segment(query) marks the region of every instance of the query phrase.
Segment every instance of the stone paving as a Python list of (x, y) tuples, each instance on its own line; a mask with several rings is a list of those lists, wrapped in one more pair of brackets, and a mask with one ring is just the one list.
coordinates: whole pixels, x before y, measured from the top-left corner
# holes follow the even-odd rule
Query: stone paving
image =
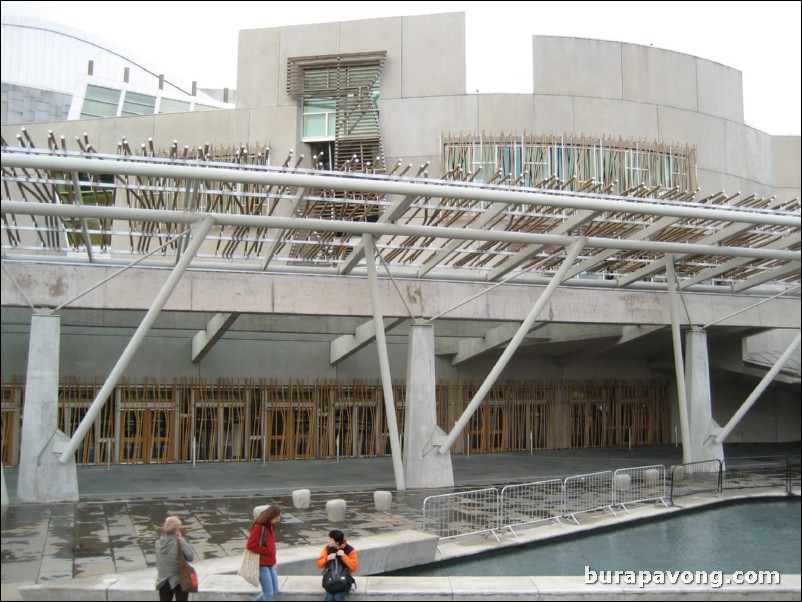
[[(241, 555), (251, 523), (253, 506), (267, 503), (279, 505), (284, 511), (276, 536), (278, 548), (294, 546), (322, 546), (332, 525), (327, 518), (325, 502), (330, 496), (314, 498), (309, 509), (293, 509), (291, 496), (258, 496), (177, 500), (152, 500), (117, 502), (86, 502), (45, 505), (13, 505), (4, 510), (2, 534), (2, 581), (44, 581), (82, 577), (147, 568), (155, 565), (154, 545), (160, 534), (159, 526), (167, 515), (178, 515), (183, 523), (182, 531), (201, 560)], [(421, 529), (420, 496), (395, 493), (391, 512), (375, 512), (372, 492), (353, 492), (341, 495), (347, 502), (346, 519), (341, 527), (352, 538), (372, 535), (390, 530)], [(407, 498), (416, 505), (407, 505)]]
[[(341, 528), (352, 538), (422, 527), (422, 502), (427, 495), (448, 493), (454, 490), (529, 482), (624, 467), (680, 463), (682, 450), (674, 446), (657, 446), (632, 450), (598, 449), (454, 457), (455, 489), (395, 491), (390, 458), (353, 459), (339, 463), (331, 461), (291, 461), (262, 464), (171, 465), (79, 468), (80, 503), (43, 504), (14, 504), (16, 470), (6, 468), (4, 473), (13, 503), (2, 511), (2, 584), (43, 582), (144, 569), (155, 565), (153, 546), (165, 517), (175, 513), (184, 523), (183, 532), (201, 560), (238, 556), (243, 551), (254, 507), (268, 503), (279, 504), (285, 513), (277, 532), (278, 548), (323, 546), (330, 528)], [(800, 443), (732, 446), (729, 456), (786, 455), (799, 454)], [(324, 502), (334, 498), (344, 498), (348, 505), (344, 525), (334, 525), (328, 521)], [(294, 509), (291, 492), (300, 488), (313, 488), (310, 509)], [(377, 490), (392, 490), (391, 512), (376, 512), (372, 493)]]

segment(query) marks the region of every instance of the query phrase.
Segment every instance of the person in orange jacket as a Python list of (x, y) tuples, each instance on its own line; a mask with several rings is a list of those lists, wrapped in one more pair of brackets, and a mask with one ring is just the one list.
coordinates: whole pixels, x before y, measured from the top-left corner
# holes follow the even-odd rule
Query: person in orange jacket
[[(337, 529), (330, 531), (328, 543), (322, 550), (317, 562), (317, 567), (321, 569), (325, 568), (329, 562), (334, 561), (342, 564), (349, 570), (351, 574), (355, 573), (358, 569), (359, 564), (357, 551), (354, 547), (347, 543), (343, 532)], [(350, 591), (350, 587), (354, 580), (351, 576), (348, 590), (341, 592), (326, 592), (325, 601), (344, 601)]]

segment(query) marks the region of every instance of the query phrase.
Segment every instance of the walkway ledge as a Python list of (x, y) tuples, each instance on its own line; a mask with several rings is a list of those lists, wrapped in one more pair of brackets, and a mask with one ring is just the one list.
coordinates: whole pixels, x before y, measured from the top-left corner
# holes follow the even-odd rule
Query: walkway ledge
[[(780, 585), (737, 585), (725, 583), (719, 589), (708, 585), (644, 585), (585, 584), (585, 577), (468, 577), (396, 577), (370, 576), (357, 579), (358, 588), (348, 597), (351, 602), (363, 600), (455, 600), (610, 600), (633, 596), (651, 600), (686, 598), (697, 600), (731, 600), (748, 598), (758, 600), (800, 600), (801, 575), (782, 575)], [(153, 579), (144, 580), (131, 574), (120, 574), (103, 579), (87, 578), (58, 583), (23, 586), (20, 591), (26, 600), (158, 600), (158, 594), (153, 588)], [(203, 577), (200, 593), (190, 594), (190, 600), (251, 600), (259, 592), (237, 576), (220, 574)], [(320, 576), (287, 576), (280, 578), (280, 593), (276, 598), (277, 602), (323, 599)]]

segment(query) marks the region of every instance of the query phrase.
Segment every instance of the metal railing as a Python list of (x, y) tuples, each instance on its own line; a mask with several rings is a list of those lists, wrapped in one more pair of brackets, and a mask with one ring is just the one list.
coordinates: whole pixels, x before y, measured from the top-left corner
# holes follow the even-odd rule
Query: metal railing
[(802, 473), (800, 461), (801, 455), (795, 455), (788, 458), (788, 466), (786, 491), (790, 494), (792, 491), (793, 487), (802, 488)]
[(562, 525), (560, 518), (562, 514), (563, 498), (563, 481), (559, 479), (550, 480), (504, 487), (501, 492), (499, 520), (499, 529), (508, 529), (515, 535), (514, 527), (545, 521), (555, 521)]
[(783, 456), (769, 456), (765, 457), (747, 457), (726, 459), (723, 464), (722, 471), (722, 489), (733, 489), (771, 487), (785, 487), (788, 480), (788, 460)]
[(619, 505), (628, 512), (625, 504), (632, 504), (658, 500), (668, 505), (665, 499), (668, 495), (665, 466), (661, 465), (617, 469), (613, 476), (613, 505)]
[(613, 502), (613, 475), (612, 470), (569, 477), (565, 479), (563, 485), (563, 515), (571, 518), (578, 524), (575, 514), (602, 509), (609, 509), (611, 513), (616, 514), (612, 508)]
[(494, 534), (499, 522), (499, 491), (495, 488), (490, 488), (463, 492), (425, 497), (423, 504), (423, 530), (429, 532), (436, 533), (441, 539), (445, 539), (475, 534), (490, 532)]
[(719, 497), (721, 493), (721, 480), (722, 462), (716, 459), (673, 466), (671, 472), (671, 481), (670, 498), (672, 506), (674, 498), (704, 493), (712, 493)]
[(758, 488), (784, 489), (788, 494), (800, 486), (800, 455), (787, 458), (782, 456), (770, 457), (732, 458), (723, 463), (719, 459), (671, 466), (669, 487), (666, 466), (660, 465), (627, 468), (542, 481), (504, 487), (501, 491), (492, 488), (426, 497), (423, 504), (423, 530), (436, 534), (443, 539), (490, 532), (498, 539), (498, 531), (509, 530), (517, 538), (515, 527), (554, 522), (563, 526), (562, 518), (571, 518), (579, 525), (578, 514), (608, 509), (615, 515), (614, 506), (619, 505), (629, 512), (625, 505), (655, 501), (671, 506), (675, 498), (700, 494), (711, 494), (721, 498), (723, 489)]

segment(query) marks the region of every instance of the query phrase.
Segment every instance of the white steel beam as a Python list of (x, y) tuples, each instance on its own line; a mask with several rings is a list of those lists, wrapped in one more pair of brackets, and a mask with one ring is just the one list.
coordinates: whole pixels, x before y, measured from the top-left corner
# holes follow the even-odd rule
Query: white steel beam
[(117, 385), (125, 370), (172, 293), (175, 289), (184, 273), (214, 224), (214, 219), (207, 215), (197, 225), (193, 232), (194, 236), (178, 264), (173, 270), (123, 352), (64, 449), (58, 460), (63, 464), (68, 463), (103, 408), (107, 399)]
[(797, 334), (795, 338), (787, 348), (777, 362), (767, 373), (755, 389), (743, 403), (733, 416), (715, 437), (715, 442), (719, 444), (723, 442), (765, 390), (771, 382), (797, 350), (800, 345), (801, 335)]
[[(21, 215), (61, 216), (174, 223), (193, 223), (205, 216), (210, 216), (220, 225), (293, 229), (358, 233), (374, 235), (415, 236), (448, 239), (479, 240), (529, 244), (543, 244), (551, 246), (569, 246), (576, 239), (570, 236), (507, 231), (375, 223), (289, 217), (242, 215), (215, 213), (198, 213), (164, 210), (136, 209), (119, 207), (75, 206), (13, 201), (1, 201), (0, 212)], [(663, 253), (741, 257), (787, 261), (802, 261), (802, 252), (774, 250), (770, 249), (652, 241), (640, 241), (625, 239), (587, 237), (586, 247), (647, 251)]]
[(85, 158), (35, 154), (10, 152), (4, 148), (2, 155), (2, 166), (49, 170), (108, 173), (136, 176), (151, 176), (198, 180), (326, 189), (381, 194), (397, 194), (414, 196), (507, 203), (517, 205), (532, 205), (586, 209), (593, 211), (683, 217), (715, 221), (800, 227), (802, 220), (797, 216), (752, 208), (738, 207), (716, 208), (681, 202), (639, 201), (613, 199), (599, 196), (535, 192), (518, 189), (495, 188), (467, 183), (459, 185), (421, 180), (405, 181), (377, 175), (363, 176), (349, 173), (342, 176), (320, 175), (296, 171), (250, 170), (228, 168), (206, 167), (128, 160), (122, 160), (118, 157), (97, 155), (91, 159)]
[(406, 489), (402, 454), (396, 415), (391, 376), (384, 327), (384, 322), (381, 310), (377, 276), (375, 264), (375, 256), (372, 238), (369, 234), (364, 236), (366, 261), (371, 288), (371, 299), (374, 318), (375, 330), (386, 417), (391, 449), (393, 467), (397, 490), (402, 491)]
[(675, 377), (677, 387), (683, 454), (683, 464), (692, 462), (692, 443), (691, 439), (684, 366), (679, 319), (678, 296), (673, 259), (673, 257), (668, 257), (665, 262), (666, 266), (668, 283), (668, 297), (671, 319), (672, 340), (673, 344)]
[(580, 236), (570, 247), (560, 268), (533, 307), (491, 371), (470, 402), (446, 438), (441, 444), (438, 453), (447, 454), (456, 439), (468, 424), (472, 416), (504, 369), (527, 334), (532, 328), (539, 315), (563, 280), (568, 269), (573, 263), (584, 246), (585, 238)]

